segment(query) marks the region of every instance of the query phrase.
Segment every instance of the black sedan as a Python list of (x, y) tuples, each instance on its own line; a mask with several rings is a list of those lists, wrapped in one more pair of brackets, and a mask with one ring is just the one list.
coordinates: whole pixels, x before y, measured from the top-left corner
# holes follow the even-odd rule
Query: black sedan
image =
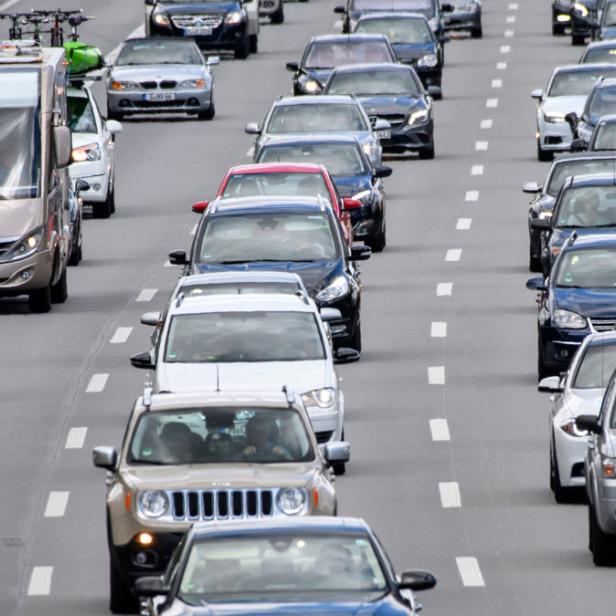
[(577, 0), (573, 5), (571, 12), (571, 39), (573, 45), (583, 45), (587, 37), (592, 37), (598, 24), (598, 10), (602, 0)]
[(574, 3), (574, 0), (552, 0), (552, 35), (561, 35), (565, 33), (565, 29), (571, 24), (572, 18), (572, 11)]
[(204, 523), (194, 524), (177, 550), (165, 575), (140, 578), (135, 586), (138, 595), (146, 599), (145, 616), (169, 616), (188, 613), (200, 616), (219, 614), (294, 614), (308, 616), (330, 614), (360, 614), (364, 616), (414, 616), (421, 609), (412, 592), (433, 588), (436, 584), (435, 576), (424, 571), (414, 571), (395, 576), (393, 567), (382, 545), (365, 522), (354, 518), (316, 516), (291, 519), (274, 519), (226, 522), (220, 525)]
[(468, 31), (472, 38), (482, 38), (483, 34), (482, 23), (482, 6), (480, 0), (449, 0), (453, 10), (443, 13), (443, 22), (446, 31)]
[[(333, 71), (322, 93), (335, 95), (343, 94), (356, 96), (373, 123), (379, 119), (386, 120), (392, 126), (388, 135), (380, 139), (384, 151), (399, 153), (417, 152), (421, 159), (433, 159), (435, 154), (433, 117), (431, 97), (426, 93), (420, 80), (414, 70), (408, 66), (392, 64), (368, 64), (340, 67)], [(428, 86), (428, 92), (436, 96), (440, 95), (440, 88), (436, 86)]]

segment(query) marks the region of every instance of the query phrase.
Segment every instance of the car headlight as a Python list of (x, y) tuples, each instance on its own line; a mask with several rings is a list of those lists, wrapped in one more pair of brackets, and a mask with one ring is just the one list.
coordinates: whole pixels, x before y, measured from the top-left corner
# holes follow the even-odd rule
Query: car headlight
[(316, 298), (318, 302), (327, 303), (337, 300), (348, 294), (350, 289), (348, 281), (345, 276), (338, 276), (327, 286), (317, 293)]
[(431, 68), (436, 66), (438, 63), (438, 57), (434, 54), (426, 54), (418, 60), (417, 65), (420, 67), (427, 67)]
[(544, 121), (548, 123), (552, 123), (565, 122), (565, 115), (560, 113), (557, 113), (551, 112), (549, 113), (544, 113)]
[(539, 213), (539, 219), (544, 220), (551, 219), (553, 213), (551, 212), (553, 211), (544, 210)]
[(612, 478), (610, 479), (616, 478), (616, 459), (608, 457), (602, 456), (602, 473), (604, 478)]
[(244, 11), (230, 11), (225, 17), (225, 24), (232, 25), (239, 24), (244, 21), (245, 17)]
[(571, 436), (578, 437), (583, 437), (588, 436), (588, 432), (584, 430), (579, 430), (576, 425), (575, 419), (571, 419), (561, 424), (560, 428), (566, 433)]
[(42, 245), (45, 235), (45, 226), (42, 226), (16, 242), (0, 257), (0, 261), (6, 262), (19, 260), (30, 256), (36, 252)]
[(139, 503), (141, 511), (146, 517), (153, 518), (159, 518), (165, 514), (169, 508), (169, 499), (165, 492), (157, 490), (152, 491), (145, 491), (140, 494), (139, 499)]
[(180, 88), (197, 89), (202, 89), (206, 87), (206, 81), (203, 79), (193, 79), (182, 81), (179, 85)]
[(317, 406), (320, 408), (326, 408), (332, 406), (336, 399), (336, 391), (332, 388), (321, 388), (302, 394), (302, 401), (306, 407)]
[(86, 145), (73, 149), (71, 155), (72, 161), (77, 163), (91, 161), (89, 162), (100, 160), (101, 156), (101, 152), (99, 147), (97, 143), (95, 143)]
[(428, 118), (429, 112), (427, 109), (422, 109), (411, 113), (408, 120), (407, 124), (410, 126), (424, 121)]
[(152, 20), (156, 25), (161, 26), (168, 26), (170, 25), (170, 21), (169, 16), (163, 13), (156, 13), (152, 15)]
[(120, 91), (135, 90), (139, 87), (137, 83), (133, 82), (112, 80), (110, 84), (110, 89), (116, 91)]
[(302, 512), (306, 506), (307, 500), (306, 491), (301, 488), (286, 488), (279, 490), (277, 497), (277, 504), (280, 511), (287, 515), (296, 515)]
[(322, 87), (316, 80), (309, 78), (304, 82), (303, 87), (304, 91), (311, 94), (314, 94), (321, 91)]
[(560, 309), (556, 309), (552, 316), (552, 324), (554, 327), (566, 329), (583, 329), (587, 327), (587, 320), (583, 316), (571, 311)]
[(586, 17), (589, 13), (589, 9), (584, 5), (582, 3), (576, 2), (573, 6), (573, 10), (577, 11), (582, 17)]
[(371, 158), (375, 156), (377, 151), (377, 147), (375, 143), (366, 142), (368, 143), (362, 143), (362, 148), (367, 156)]

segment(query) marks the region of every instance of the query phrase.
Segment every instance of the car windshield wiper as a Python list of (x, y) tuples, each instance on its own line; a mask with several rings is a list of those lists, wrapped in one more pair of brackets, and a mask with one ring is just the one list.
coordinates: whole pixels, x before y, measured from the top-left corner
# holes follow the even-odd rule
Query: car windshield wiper
[(132, 464), (158, 465), (173, 465), (178, 463), (170, 462), (165, 462), (157, 460), (150, 460), (134, 459), (129, 462)]
[(597, 225), (592, 226), (595, 228), (612, 228), (616, 227), (616, 223), (606, 223), (608, 224)]
[(584, 289), (589, 287), (585, 287), (578, 285), (562, 285), (556, 284), (557, 288), (577, 289)]
[(219, 264), (227, 265), (238, 264), (249, 263), (272, 262), (276, 263), (279, 262), (284, 262), (288, 260), (274, 259), (269, 259), (248, 259), (226, 260), (220, 261)]

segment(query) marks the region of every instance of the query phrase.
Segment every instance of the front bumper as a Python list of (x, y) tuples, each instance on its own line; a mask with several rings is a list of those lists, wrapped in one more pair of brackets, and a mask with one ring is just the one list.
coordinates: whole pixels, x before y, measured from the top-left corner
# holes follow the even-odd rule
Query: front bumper
[(187, 37), (193, 39), (201, 50), (219, 50), (234, 51), (248, 33), (248, 25), (246, 21), (239, 24), (225, 24), (223, 18), (223, 22), (213, 30), (211, 35), (207, 36), (197, 36), (187, 35), (183, 29), (172, 26), (165, 28), (156, 26), (151, 23), (151, 36), (168, 36)]
[(129, 114), (134, 113), (158, 113), (181, 112), (195, 113), (208, 110), (212, 104), (212, 89), (172, 89), (164, 92), (174, 96), (174, 100), (166, 101), (153, 101), (145, 100), (145, 96), (150, 93), (140, 90), (116, 92), (111, 90), (107, 90), (107, 105), (109, 110), (115, 113)]
[(582, 18), (573, 11), (571, 21), (572, 35), (577, 36), (583, 36), (587, 37), (592, 35), (594, 31), (593, 24), (594, 22)]
[(468, 30), (481, 27), (481, 14), (477, 11), (466, 11), (462, 12), (456, 13), (447, 17), (444, 21), (444, 27), (446, 31), (461, 30)]
[(331, 406), (326, 408), (322, 408), (315, 406), (306, 407), (312, 427), (319, 443), (326, 443), (330, 441), (338, 441), (342, 440), (342, 435), (344, 419), (344, 415), (343, 406), (340, 402), (340, 391), (337, 397), (337, 401)]
[(598, 524), (602, 531), (609, 534), (616, 535), (616, 479), (608, 479), (602, 478), (598, 480), (596, 487), (598, 491), (593, 498), (593, 503)]
[(22, 260), (5, 263), (0, 263), (0, 296), (15, 296), (26, 294), (31, 291), (41, 289), (49, 285), (53, 272), (53, 256), (52, 251), (48, 250), (38, 252), (31, 256)]
[(399, 127), (392, 127), (391, 132), (391, 138), (381, 140), (381, 144), (385, 152), (394, 152), (419, 151), (428, 149), (433, 146), (433, 122), (431, 118), (430, 120), (421, 124), (410, 126), (405, 124)]
[(359, 320), (359, 297), (352, 291), (336, 301), (328, 303), (319, 302), (316, 298), (312, 297), (319, 307), (326, 307), (339, 309), (343, 318), (330, 322), (330, 330), (332, 337), (333, 345), (335, 349), (347, 346), (352, 342)]
[[(80, 196), (85, 203), (98, 203), (103, 202), (107, 199), (110, 186), (110, 179), (111, 171), (99, 173), (89, 173), (84, 169), (83, 174), (81, 168), (74, 164), (70, 167), (71, 171), (71, 178), (74, 186), (76, 179), (82, 179), (88, 182), (90, 189), (81, 191)], [(89, 163), (81, 163), (79, 164), (89, 165)], [(74, 172), (76, 168), (78, 173)]]
[(554, 454), (559, 473), (560, 482), (563, 487), (582, 487), (586, 484), (584, 473), (584, 461), (588, 445), (588, 438), (571, 436), (562, 430), (560, 426), (561, 418), (556, 419), (552, 419), (552, 424), (554, 439)]
[(568, 123), (564, 121), (551, 122), (547, 122), (541, 117), (538, 122), (539, 143), (542, 149), (553, 151), (566, 151), (570, 150), (571, 144), (573, 137), (571, 129)]
[(540, 340), (543, 347), (543, 357), (545, 365), (556, 374), (567, 370), (571, 360), (587, 335), (591, 333), (589, 328), (577, 330), (571, 330), (555, 328), (550, 326), (540, 326)]

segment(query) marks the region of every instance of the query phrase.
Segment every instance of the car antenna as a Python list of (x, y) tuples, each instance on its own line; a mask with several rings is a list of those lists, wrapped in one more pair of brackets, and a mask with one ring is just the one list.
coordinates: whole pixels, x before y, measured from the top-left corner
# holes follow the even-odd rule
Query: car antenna
[(152, 385), (152, 379), (151, 374), (152, 373), (148, 372), (146, 377), (146, 381), (143, 393), (143, 403), (146, 412), (150, 412), (152, 401), (152, 394), (153, 390)]
[(216, 393), (220, 393), (221, 392), (220, 385), (220, 379), (219, 364), (217, 364), (216, 367)]
[(282, 388), (283, 393), (285, 394), (287, 403), (288, 403), (289, 407), (291, 407), (295, 399), (295, 394), (292, 388), (291, 388), (286, 385), (285, 384)]

